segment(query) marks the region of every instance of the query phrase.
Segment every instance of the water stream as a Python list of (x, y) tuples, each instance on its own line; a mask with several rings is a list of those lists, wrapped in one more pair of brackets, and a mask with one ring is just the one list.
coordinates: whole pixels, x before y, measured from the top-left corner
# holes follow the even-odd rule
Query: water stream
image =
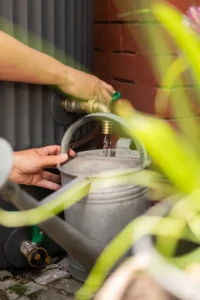
[(108, 134), (109, 135), (105, 135), (104, 138), (103, 145), (103, 149), (105, 156), (110, 156), (111, 142), (111, 136)]

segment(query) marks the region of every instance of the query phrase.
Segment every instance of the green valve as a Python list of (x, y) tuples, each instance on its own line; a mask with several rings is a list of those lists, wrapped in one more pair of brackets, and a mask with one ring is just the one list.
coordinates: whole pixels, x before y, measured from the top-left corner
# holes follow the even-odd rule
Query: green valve
[(44, 240), (44, 236), (43, 232), (41, 232), (40, 228), (36, 226), (32, 226), (31, 230), (32, 234), (32, 242), (36, 244), (41, 244)]
[(121, 98), (121, 96), (119, 92), (117, 90), (112, 96), (112, 101), (116, 101)]
[(44, 239), (44, 235), (41, 231), (40, 228), (36, 227), (38, 226), (33, 226), (32, 229), (32, 242), (36, 244), (40, 244), (42, 243)]

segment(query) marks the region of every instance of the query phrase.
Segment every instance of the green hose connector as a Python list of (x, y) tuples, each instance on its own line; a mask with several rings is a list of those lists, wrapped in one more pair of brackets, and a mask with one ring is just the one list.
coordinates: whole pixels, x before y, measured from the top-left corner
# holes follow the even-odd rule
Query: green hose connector
[(44, 235), (41, 231), (41, 229), (37, 226), (32, 226), (31, 229), (32, 238), (32, 242), (37, 245), (42, 243), (44, 240)]
[(116, 101), (121, 98), (121, 96), (119, 92), (117, 90), (112, 96), (112, 102), (115, 101)]
[(40, 244), (42, 243), (44, 239), (44, 235), (41, 231), (39, 227), (35, 226), (33, 226), (32, 229), (32, 242), (36, 244)]

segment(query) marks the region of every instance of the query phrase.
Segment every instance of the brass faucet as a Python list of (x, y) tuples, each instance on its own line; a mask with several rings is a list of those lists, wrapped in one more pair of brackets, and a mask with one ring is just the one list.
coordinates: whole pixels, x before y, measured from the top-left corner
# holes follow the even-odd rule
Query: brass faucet
[[(87, 114), (99, 112), (109, 113), (111, 111), (110, 110), (107, 105), (100, 102), (94, 99), (92, 100), (79, 102), (74, 100), (66, 100), (62, 101), (61, 105), (67, 112), (76, 113), (83, 113), (83, 114), (87, 113)], [(102, 133), (105, 135), (111, 135), (112, 133), (112, 126), (110, 122), (108, 121), (103, 120), (102, 123)]]

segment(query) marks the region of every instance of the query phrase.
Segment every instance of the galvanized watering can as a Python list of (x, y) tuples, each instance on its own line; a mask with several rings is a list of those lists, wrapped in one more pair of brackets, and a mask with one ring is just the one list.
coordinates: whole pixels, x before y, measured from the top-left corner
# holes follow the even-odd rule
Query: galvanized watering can
[[(104, 150), (94, 150), (77, 153), (76, 157), (62, 165), (58, 166), (61, 173), (62, 186), (65, 186), (78, 178), (85, 177), (95, 182), (104, 178), (104, 180), (99, 183), (98, 188), (95, 188), (95, 183), (91, 183), (89, 194), (76, 204), (69, 209), (65, 211), (65, 220), (75, 228), (103, 248), (131, 221), (145, 212), (149, 208), (150, 204), (147, 194), (147, 188), (142, 186), (130, 185), (107, 186), (111, 175), (112, 179), (124, 172), (132, 172), (149, 166), (149, 160), (147, 154), (143, 146), (136, 142), (135, 143), (137, 151), (131, 150), (130, 145), (131, 141), (127, 139), (119, 139), (114, 149), (110, 149), (110, 156), (105, 157)], [(93, 116), (89, 115), (79, 120), (68, 129), (63, 138), (61, 145), (61, 151), (64, 153), (68, 152), (70, 141), (75, 131), (85, 123), (93, 120)], [(74, 259), (73, 255), (69, 254), (70, 272), (74, 278), (80, 281), (84, 281), (88, 274), (85, 268)]]
[[(120, 185), (119, 179), (121, 175), (132, 174), (136, 171), (149, 166), (149, 160), (144, 147), (135, 141), (137, 151), (134, 151), (129, 148), (130, 144), (129, 140), (120, 139), (115, 148), (111, 150), (110, 156), (106, 157), (103, 150), (95, 150), (78, 153), (74, 159), (69, 160), (66, 164), (57, 166), (61, 172), (62, 184), (62, 188), (39, 202), (16, 185), (9, 182), (0, 189), (0, 196), (21, 210), (31, 209), (52, 202), (61, 197), (65, 203), (72, 201), (73, 198), (82, 199), (65, 212), (65, 221), (57, 216), (51, 218), (38, 225), (42, 230), (46, 234), (59, 245), (69, 254), (70, 266), (70, 271), (72, 276), (82, 282), (84, 281), (99, 255), (107, 244), (131, 221), (142, 214), (149, 208), (150, 204), (147, 195), (147, 188), (132, 184)], [(105, 117), (104, 113), (86, 116), (78, 121), (69, 128), (63, 138), (61, 147), (63, 152), (67, 151), (73, 134), (83, 124), (93, 120), (95, 116)], [(113, 114), (106, 114), (106, 118), (114, 118)], [(98, 173), (105, 172), (103, 176)], [(67, 192), (68, 198), (64, 196)], [(9, 172), (6, 172), (6, 177)]]

